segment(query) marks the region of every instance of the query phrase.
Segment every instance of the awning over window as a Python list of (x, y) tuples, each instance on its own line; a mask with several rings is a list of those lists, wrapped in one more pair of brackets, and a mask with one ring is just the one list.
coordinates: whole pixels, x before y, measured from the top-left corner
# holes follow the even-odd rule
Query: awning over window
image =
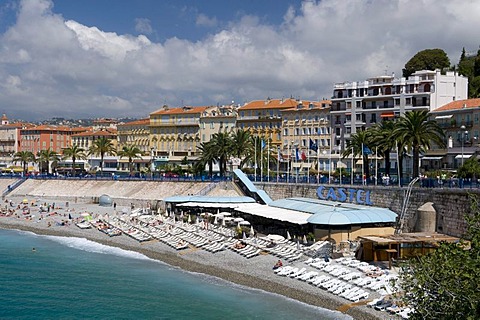
[(387, 113), (382, 113), (381, 115), (381, 119), (382, 118), (394, 117), (394, 112), (385, 112)]
[(436, 120), (441, 119), (449, 119), (453, 117), (453, 115), (440, 115), (435, 117)]
[(461, 158), (465, 159), (468, 159), (473, 155), (471, 154), (463, 154), (458, 155), (454, 158), (457, 159), (463, 159)]
[(440, 160), (444, 157), (438, 156), (426, 156), (422, 158), (420, 159), (422, 160)]

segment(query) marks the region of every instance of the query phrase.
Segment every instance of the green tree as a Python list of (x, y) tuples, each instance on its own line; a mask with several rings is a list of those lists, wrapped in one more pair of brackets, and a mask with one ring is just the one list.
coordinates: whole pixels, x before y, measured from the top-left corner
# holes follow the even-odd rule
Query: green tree
[(433, 70), (438, 69), (442, 70), (450, 67), (450, 62), (448, 57), (444, 50), (440, 49), (426, 49), (419, 52), (412, 57), (405, 65), (403, 72), (403, 77), (408, 77), (416, 71), (423, 70)]
[(226, 165), (227, 161), (231, 154), (232, 146), (232, 140), (229, 134), (225, 132), (218, 132), (213, 135), (211, 140), (212, 144), (212, 151), (216, 159), (219, 163), (220, 175), (222, 178), (225, 174), (226, 170)]
[(57, 164), (60, 159), (60, 157), (57, 152), (53, 151), (53, 150), (49, 148), (39, 151), (37, 154), (37, 160), (39, 164), (40, 170), (42, 172), (52, 173), (51, 172), (51, 165), (55, 168)]
[(419, 176), (419, 158), (420, 152), (431, 147), (433, 142), (441, 148), (445, 148), (445, 136), (444, 132), (437, 122), (429, 119), (429, 113), (425, 110), (420, 111), (414, 111), (405, 113), (398, 121), (397, 125), (393, 132), (393, 133), (397, 140), (401, 141), (402, 147), (405, 146), (412, 150), (413, 154), (413, 176), (414, 178)]
[(16, 153), (15, 153), (13, 158), (13, 162), (19, 162), (22, 164), (24, 176), (25, 175), (27, 174), (27, 166), (29, 162), (35, 162), (36, 160), (35, 156), (32, 152), (28, 151), (20, 151)]
[(118, 156), (120, 156), (120, 158), (124, 157), (128, 158), (128, 164), (129, 172), (130, 176), (132, 176), (133, 170), (133, 160), (136, 159), (141, 159), (141, 150), (137, 147), (133, 145), (128, 145), (123, 147), (121, 151), (118, 152)]
[(88, 153), (90, 155), (100, 155), (100, 170), (103, 175), (104, 157), (104, 156), (110, 154), (110, 155), (114, 155), (116, 154), (116, 150), (112, 140), (105, 137), (101, 137), (97, 139), (96, 139), (90, 147)]
[(476, 77), (480, 76), (480, 50), (478, 50), (477, 53), (477, 55), (474, 61), (474, 65), (473, 76)]
[[(414, 258), (408, 261), (400, 273), (401, 287), (406, 293), (404, 297), (405, 302), (415, 310), (409, 319), (472, 319), (480, 319), (480, 286), (478, 280), (480, 276), (480, 213), (478, 196), (471, 194), (471, 212), (464, 215), (467, 222), (467, 233), (461, 243), (443, 243), (434, 251), (426, 255)], [(465, 240), (469, 240), (469, 244)]]
[(372, 130), (362, 130), (355, 133), (351, 135), (351, 139), (347, 141), (345, 149), (341, 156), (344, 158), (351, 157), (353, 152), (353, 158), (362, 157), (363, 154), (362, 162), (363, 161), (364, 172), (367, 178), (371, 177), (370, 176), (369, 163), (369, 151), (371, 152), (372, 147), (374, 143), (372, 137)]
[(371, 136), (372, 147), (378, 149), (378, 153), (382, 155), (384, 160), (385, 174), (390, 175), (391, 166), (390, 163), (390, 154), (392, 150), (396, 150), (396, 144), (397, 142), (393, 133), (395, 128), (395, 121), (391, 120), (386, 120), (378, 123), (369, 129)]
[[(195, 165), (195, 172), (202, 172), (207, 164), (209, 167), (209, 176), (212, 177), (213, 175), (213, 164), (216, 158), (215, 155), (212, 141), (207, 141), (209, 142), (203, 142), (196, 148), (200, 151), (201, 155), (198, 161)], [(199, 169), (202, 168), (202, 170)]]
[(251, 135), (249, 131), (245, 130), (238, 130), (233, 133), (231, 137), (232, 143), (232, 155), (240, 159), (241, 159), (240, 166), (238, 167), (242, 168), (247, 163), (251, 160), (252, 156), (250, 151), (253, 149)]
[(480, 164), (476, 158), (477, 157), (473, 157), (468, 159), (464, 162), (464, 163), (458, 170), (458, 176), (462, 178), (471, 178), (476, 179), (474, 178), (480, 177)]
[(83, 160), (87, 159), (87, 157), (84, 149), (76, 145), (73, 145), (73, 146), (63, 149), (63, 159), (72, 159), (72, 174), (74, 178), (76, 175), (76, 160)]

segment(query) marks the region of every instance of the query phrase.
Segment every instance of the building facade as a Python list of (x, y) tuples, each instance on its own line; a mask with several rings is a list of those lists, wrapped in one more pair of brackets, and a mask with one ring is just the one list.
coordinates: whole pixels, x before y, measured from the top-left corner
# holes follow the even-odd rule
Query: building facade
[(141, 150), (142, 154), (146, 155), (150, 155), (150, 128), (149, 130), (150, 119), (146, 118), (117, 125), (117, 143), (118, 141), (117, 148), (119, 152), (125, 146), (135, 146)]
[(1, 119), (0, 130), (0, 163), (5, 164), (10, 163), (13, 159), (14, 154), (18, 152), (20, 147), (20, 130), (24, 125), (20, 123), (10, 123), (6, 115), (4, 113)]
[(437, 169), (456, 169), (462, 165), (464, 161), (480, 151), (479, 145), (480, 123), (480, 98), (475, 99), (468, 99), (451, 102), (435, 110), (431, 114), (433, 119), (435, 119), (445, 132), (445, 139), (446, 149), (441, 149), (434, 147), (430, 150), (428, 150), (422, 159), (421, 165), (424, 170)]
[(393, 75), (388, 75), (371, 78), (360, 82), (347, 82), (335, 84), (332, 99), (331, 115), (333, 147), (343, 151), (346, 143), (357, 130), (363, 130), (384, 119), (390, 119), (401, 116), (406, 112), (416, 110), (425, 110), (432, 111), (450, 102), (467, 99), (468, 79), (453, 72), (442, 74), (438, 71), (428, 71), (424, 70), (416, 72), (407, 78), (397, 78)]
[(72, 136), (86, 129), (82, 128), (72, 128), (63, 126), (45, 125), (41, 125), (20, 129), (20, 146), (19, 151), (29, 151), (36, 155), (40, 151), (49, 149), (58, 153), (61, 154), (63, 149), (71, 146)]

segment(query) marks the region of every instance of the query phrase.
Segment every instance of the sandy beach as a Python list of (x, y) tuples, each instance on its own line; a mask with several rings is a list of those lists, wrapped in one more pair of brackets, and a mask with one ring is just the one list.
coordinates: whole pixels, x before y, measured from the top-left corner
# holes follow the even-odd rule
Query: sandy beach
[[(39, 205), (43, 202), (47, 204), (47, 200), (37, 199), (34, 205), (29, 203), (30, 212), (33, 218), (27, 220), (20, 210), (15, 210), (15, 214), (10, 216), (0, 216), (0, 228), (17, 229), (34, 232), (38, 234), (85, 238), (100, 243), (138, 252), (152, 258), (180, 268), (184, 270), (206, 274), (221, 278), (234, 283), (278, 294), (312, 305), (334, 310), (343, 306), (345, 313), (356, 319), (391, 319), (392, 315), (382, 312), (376, 311), (363, 305), (352, 305), (345, 307), (349, 302), (322, 289), (301, 281), (287, 277), (280, 277), (271, 270), (278, 258), (269, 254), (264, 254), (248, 259), (230, 250), (224, 250), (216, 253), (212, 253), (192, 247), (184, 250), (178, 251), (157, 240), (141, 242), (125, 235), (111, 237), (95, 229), (80, 229), (73, 223), (81, 218), (82, 213), (89, 212), (94, 216), (107, 214), (112, 216), (128, 209), (119, 205), (115, 210), (111, 207), (102, 207), (98, 205), (89, 203), (68, 203), (68, 209), (65, 200), (48, 200), (49, 205), (55, 203), (55, 208), (51, 208), (50, 212), (44, 213), (39, 212)], [(7, 197), (4, 207), (16, 209), (18, 204), (22, 202), (24, 198), (14, 197)], [(292, 263), (291, 265), (305, 267), (305, 263), (301, 260)], [(13, 206), (8, 203), (11, 199)], [(62, 221), (67, 223), (60, 225)]]

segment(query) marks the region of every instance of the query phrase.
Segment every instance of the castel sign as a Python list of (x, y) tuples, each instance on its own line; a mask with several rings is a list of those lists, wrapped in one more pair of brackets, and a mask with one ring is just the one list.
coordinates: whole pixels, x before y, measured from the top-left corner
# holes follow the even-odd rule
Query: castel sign
[(322, 200), (330, 200), (334, 201), (355, 203), (365, 205), (373, 205), (370, 199), (370, 191), (366, 191), (362, 189), (345, 188), (339, 187), (340, 188), (332, 187), (328, 188), (324, 186), (320, 186), (317, 190), (317, 196)]

